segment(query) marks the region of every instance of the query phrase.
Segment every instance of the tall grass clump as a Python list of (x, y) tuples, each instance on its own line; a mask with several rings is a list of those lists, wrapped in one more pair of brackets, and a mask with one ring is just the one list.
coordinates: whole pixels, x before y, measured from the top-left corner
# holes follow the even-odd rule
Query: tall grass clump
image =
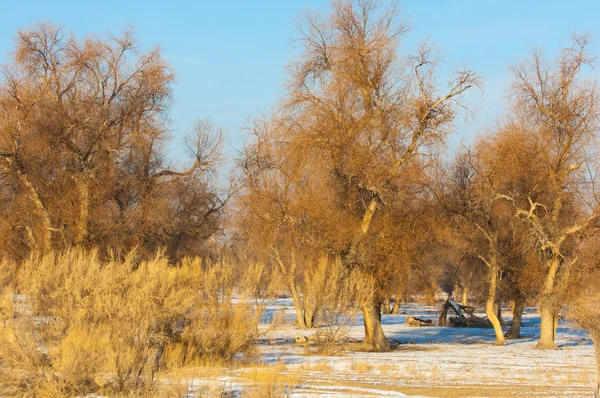
[(59, 253), (32, 256), (21, 264), (4, 261), (0, 273), (0, 390), (8, 396), (72, 396), (90, 394), (169, 395), (159, 381), (161, 371), (191, 364), (230, 360), (251, 353), (258, 334), (257, 329), (260, 307), (234, 303), (233, 294), (236, 279), (228, 263), (207, 264), (200, 259), (189, 259), (173, 267), (160, 252), (149, 261), (140, 261), (134, 252), (119, 260), (101, 261), (97, 252), (74, 249)]

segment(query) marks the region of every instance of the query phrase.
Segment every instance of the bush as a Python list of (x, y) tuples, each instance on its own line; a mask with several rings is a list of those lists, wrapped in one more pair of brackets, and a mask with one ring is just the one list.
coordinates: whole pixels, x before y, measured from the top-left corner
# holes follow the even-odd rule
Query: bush
[[(0, 387), (10, 395), (51, 396), (71, 396), (91, 393), (160, 394), (161, 388), (157, 371), (200, 361), (229, 360), (240, 354), (252, 353), (257, 335), (257, 327), (260, 308), (232, 304), (233, 274), (226, 264), (205, 265), (200, 259), (187, 260), (177, 266), (171, 266), (160, 252), (152, 260), (140, 262), (133, 251), (122, 260), (100, 261), (96, 251), (71, 250), (63, 253), (29, 257), (20, 267), (15, 281), (3, 282), (0, 310), (2, 325), (0, 343)], [(13, 289), (21, 294), (14, 296)]]

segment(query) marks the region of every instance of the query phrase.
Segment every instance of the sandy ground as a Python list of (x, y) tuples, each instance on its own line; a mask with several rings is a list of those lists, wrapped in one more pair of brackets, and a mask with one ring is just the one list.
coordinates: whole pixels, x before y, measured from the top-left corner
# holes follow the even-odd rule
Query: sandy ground
[[(523, 396), (530, 397), (591, 397), (595, 378), (594, 348), (584, 332), (570, 327), (567, 323), (560, 323), (557, 338), (558, 350), (542, 351), (534, 349), (539, 333), (539, 316), (534, 309), (527, 309), (523, 319), (522, 339), (514, 341), (508, 340), (506, 346), (495, 346), (493, 329), (431, 327), (411, 328), (404, 325), (407, 316), (415, 315), (437, 321), (440, 310), (436, 307), (409, 305), (403, 307), (400, 315), (384, 315), (382, 319), (386, 336), (400, 344), (390, 353), (357, 352), (358, 344), (331, 355), (317, 354), (314, 348), (295, 345), (295, 336), (300, 333), (308, 337), (315, 332), (299, 330), (286, 321), (275, 327), (264, 326), (265, 336), (261, 339), (259, 349), (263, 367), (252, 366), (225, 370), (210, 383), (226, 396), (268, 396), (268, 391), (274, 390), (280, 395), (292, 397), (380, 397), (384, 396), (483, 397)], [(282, 314), (288, 319), (294, 318), (291, 300), (281, 299), (269, 306), (265, 320), (276, 314)], [(348, 335), (351, 339), (360, 340), (364, 334), (362, 319), (358, 315)], [(207, 382), (206, 378), (197, 378), (192, 383), (190, 391), (200, 391), (199, 387)], [(505, 321), (510, 320), (505, 312)]]

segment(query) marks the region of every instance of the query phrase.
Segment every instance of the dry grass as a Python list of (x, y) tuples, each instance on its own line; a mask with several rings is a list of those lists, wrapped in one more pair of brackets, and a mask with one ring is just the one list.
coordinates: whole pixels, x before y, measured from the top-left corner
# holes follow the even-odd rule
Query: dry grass
[(159, 384), (159, 371), (172, 371), (190, 364), (223, 362), (252, 354), (258, 333), (257, 326), (262, 307), (232, 304), (232, 292), (237, 279), (228, 264), (205, 264), (199, 259), (185, 261), (177, 267), (170, 266), (166, 258), (159, 253), (153, 260), (140, 262), (132, 252), (124, 260), (100, 261), (96, 252), (73, 250), (62, 253), (31, 257), (18, 267), (12, 263), (2, 269), (0, 276), (0, 388), (7, 396), (69, 396), (91, 394), (123, 394), (164, 396), (188, 387)]
[(356, 361), (352, 361), (354, 362), (351, 362), (350, 367), (353, 371), (360, 373), (368, 372), (374, 369), (373, 365), (368, 363)]
[(247, 372), (243, 374), (243, 378), (251, 383), (244, 391), (242, 396), (246, 398), (278, 398), (287, 396), (288, 391), (300, 382), (300, 378), (295, 376), (290, 375), (283, 371), (280, 366), (276, 366), (272, 367), (258, 367), (252, 368)]
[(318, 362), (314, 363), (304, 363), (299, 366), (299, 369), (303, 371), (312, 372), (317, 372), (327, 374), (332, 373), (333, 369), (329, 364), (328, 362)]

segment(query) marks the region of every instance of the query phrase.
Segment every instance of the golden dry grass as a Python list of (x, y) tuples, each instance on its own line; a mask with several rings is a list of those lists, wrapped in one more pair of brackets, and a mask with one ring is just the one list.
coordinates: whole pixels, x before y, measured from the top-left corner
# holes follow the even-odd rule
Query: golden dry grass
[(173, 371), (191, 364), (214, 364), (231, 360), (237, 355), (251, 356), (258, 333), (257, 325), (261, 312), (261, 306), (231, 303), (235, 279), (233, 270), (226, 264), (207, 264), (198, 259), (189, 259), (173, 267), (160, 253), (148, 261), (139, 261), (134, 251), (121, 260), (101, 261), (95, 251), (70, 250), (65, 252), (31, 257), (19, 266), (7, 261), (0, 272), (0, 389), (7, 396), (72, 396), (93, 393), (105, 394), (162, 395), (184, 388), (171, 383), (167, 386), (158, 382), (160, 372)]

